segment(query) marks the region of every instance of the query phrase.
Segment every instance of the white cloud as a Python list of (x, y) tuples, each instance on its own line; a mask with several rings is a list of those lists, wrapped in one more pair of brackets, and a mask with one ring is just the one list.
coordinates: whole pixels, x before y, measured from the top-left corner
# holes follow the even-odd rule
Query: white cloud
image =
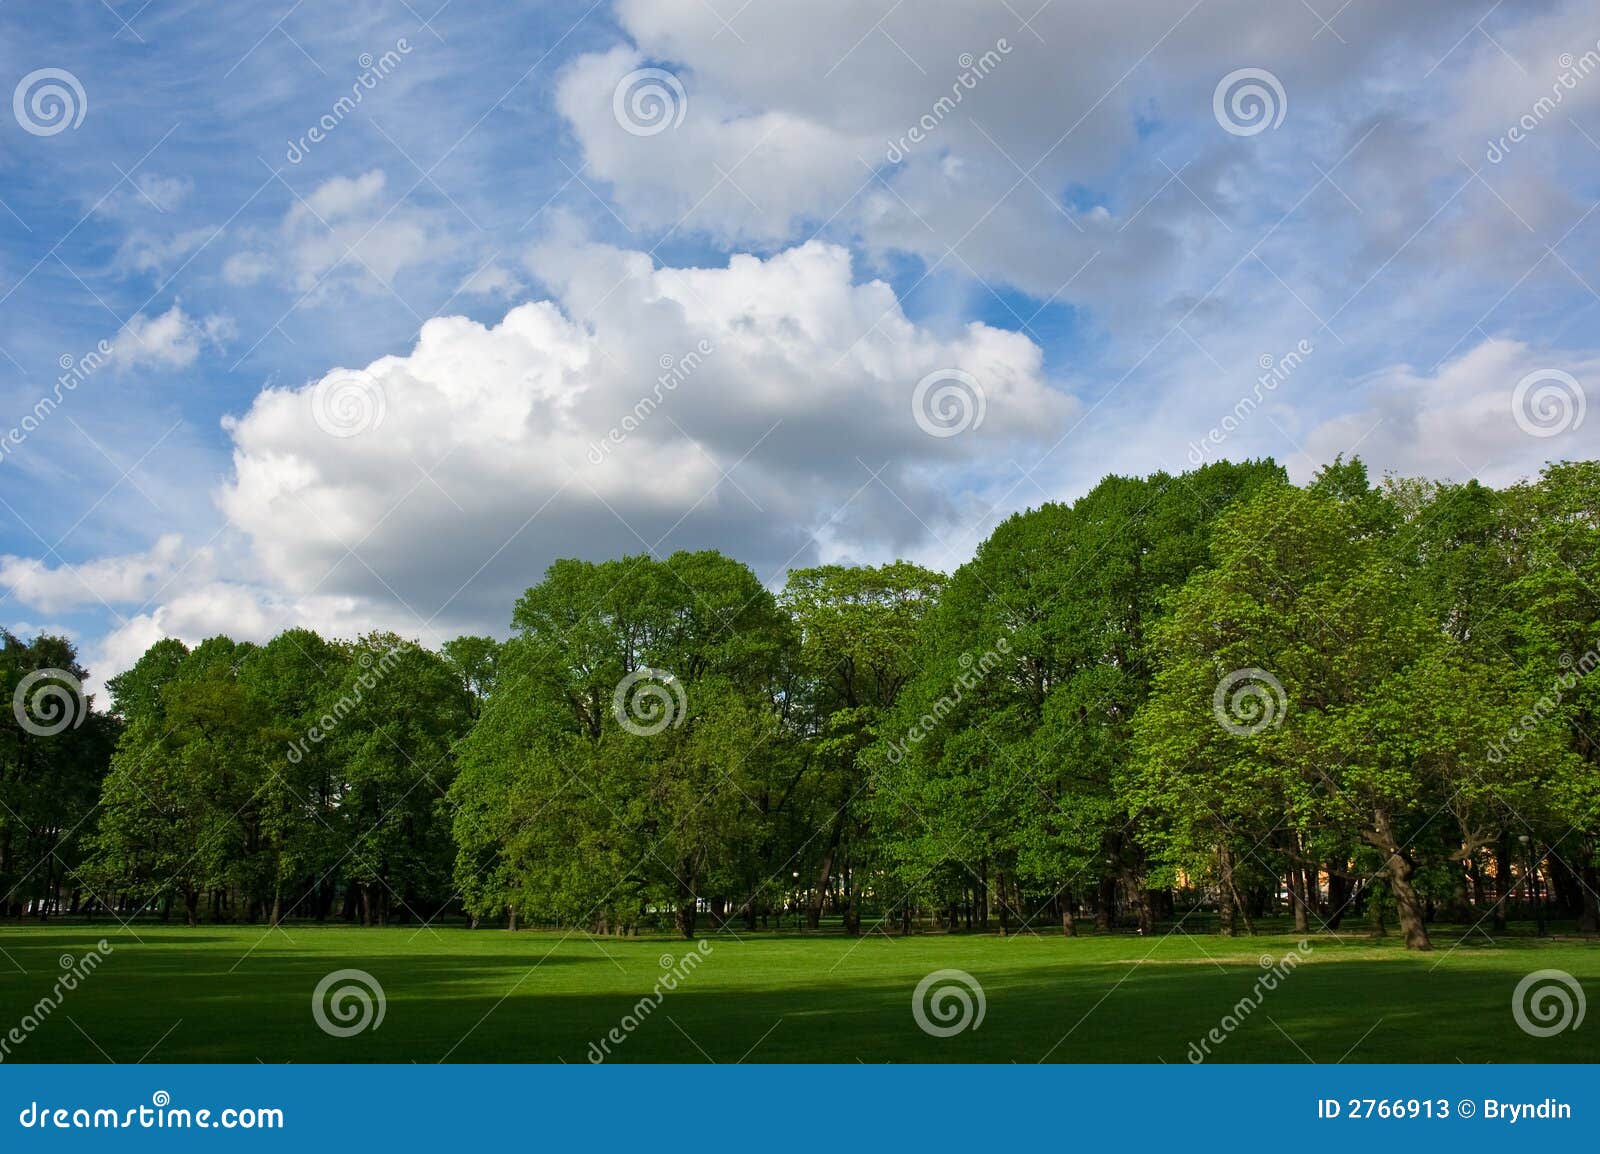
[(255, 284), (269, 276), (276, 267), (274, 261), (266, 254), (247, 250), (231, 254), (225, 261), (222, 270), (223, 278), (230, 284), (238, 286), (247, 286)]
[[(1319, 313), (1350, 327), (1357, 317), (1341, 312), (1354, 288), (1381, 271), (1380, 289), (1351, 307), (1393, 314), (1407, 295), (1440, 292), (1466, 309), (1462, 330), (1578, 222), (1590, 198), (1580, 173), (1592, 146), (1566, 116), (1600, 107), (1600, 75), (1582, 79), (1521, 153), (1497, 169), (1484, 163), (1484, 144), (1554, 88), (1562, 51), (1580, 55), (1596, 44), (1592, 5), (1572, 0), (1498, 12), (1482, 29), (1452, 0), (1349, 6), (1326, 27), (1306, 5), (1274, 6), (1269, 20), (1255, 0), (1142, 0), (1137, 4), (1034, 5), (1027, 13), (1001, 0), (929, 0), (914, 7), (885, 0), (823, 0), (746, 6), (733, 16), (694, 0), (619, 0), (616, 18), (632, 43), (580, 56), (561, 72), (556, 97), (592, 172), (629, 225), (749, 248), (813, 234), (848, 237), (875, 260), (911, 254), (942, 274), (1016, 288), (1086, 310), (1126, 364), (1199, 303), (1190, 330), (1243, 323), (1226, 298), (1228, 273), (1275, 277)], [(1224, 132), (1213, 119), (1212, 92), (1223, 75), (1244, 65), (1273, 72), (1288, 96), (1281, 127), (1245, 140)], [(644, 65), (667, 68), (683, 87), (683, 121), (643, 137), (619, 124), (612, 101), (621, 79)], [(967, 64), (995, 52), (983, 77)], [(1472, 180), (1462, 158), (1494, 189)]]
[(177, 209), (193, 190), (193, 180), (187, 177), (168, 177), (152, 172), (141, 172), (135, 179), (138, 189), (147, 205), (161, 212), (170, 212)]
[(523, 292), (524, 285), (514, 272), (493, 261), (470, 274), (458, 285), (456, 292), (460, 294), (486, 296), (513, 297)]
[(163, 237), (145, 229), (135, 229), (121, 245), (115, 263), (121, 268), (135, 272), (164, 275), (181, 264), (216, 234), (217, 230), (210, 227), (199, 227)]
[(206, 548), (190, 554), (178, 534), (165, 534), (146, 552), (99, 558), (74, 566), (63, 564), (53, 566), (39, 560), (11, 555), (0, 556), (0, 584), (19, 602), (45, 613), (55, 613), (86, 606), (138, 604), (161, 594), (182, 572), (194, 580), (211, 568), (212, 555)]
[(278, 231), (290, 279), (297, 292), (308, 292), (338, 272), (340, 281), (381, 293), (393, 288), (396, 277), (407, 268), (449, 256), (457, 246), (440, 215), (405, 202), (397, 204), (385, 202), (386, 173), (375, 168), (357, 177), (334, 177), (291, 205)]
[[(1307, 457), (1295, 469), (1303, 477), (1360, 438), (1359, 454), (1383, 469), (1407, 475), (1463, 480), (1473, 477), (1496, 487), (1535, 475), (1546, 461), (1592, 457), (1600, 453), (1600, 358), (1535, 351), (1517, 340), (1488, 339), (1429, 374), (1404, 365), (1375, 374), (1363, 384), (1364, 408), (1320, 423), (1306, 438)], [(1538, 423), (1538, 383), (1531, 384), (1519, 402), (1517, 385), (1531, 374), (1556, 369), (1576, 381), (1586, 413), (1578, 424), (1579, 402), (1573, 388), (1558, 380), (1546, 400), (1546, 420)], [(1550, 435), (1534, 435), (1528, 427), (1548, 428)]]
[(168, 368), (186, 368), (195, 363), (203, 346), (220, 347), (235, 334), (235, 323), (226, 315), (214, 314), (197, 319), (184, 312), (180, 305), (174, 304), (164, 313), (154, 317), (136, 313), (113, 341), (113, 356), (120, 367), (132, 367), (143, 365)]
[[(738, 255), (724, 268), (655, 268), (643, 254), (568, 241), (544, 246), (533, 257), (558, 299), (519, 305), (491, 328), (458, 316), (430, 320), (414, 349), (297, 389), (266, 389), (230, 428), (236, 475), (220, 496), (230, 524), (249, 538), (264, 575), (294, 598), (345, 595), (406, 606), (414, 633), (433, 620), (501, 623), (514, 597), (556, 557), (720, 546), (779, 580), (785, 565), (815, 558), (820, 542), (855, 555), (891, 556), (989, 512), (983, 497), (1014, 446), (1057, 435), (1074, 403), (1044, 382), (1041, 352), (1028, 338), (976, 323), (945, 335), (915, 325), (883, 282), (854, 283), (846, 250), (815, 242), (762, 259)], [(954, 438), (928, 436), (913, 417), (912, 395), (921, 377), (948, 368), (971, 374), (985, 393), (983, 424)]]

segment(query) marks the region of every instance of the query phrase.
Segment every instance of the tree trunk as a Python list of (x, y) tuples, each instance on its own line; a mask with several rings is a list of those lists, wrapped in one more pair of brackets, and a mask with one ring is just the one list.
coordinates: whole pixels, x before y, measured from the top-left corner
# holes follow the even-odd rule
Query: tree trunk
[(1581, 901), (1582, 907), (1577, 926), (1578, 932), (1588, 935), (1600, 932), (1600, 901), (1597, 901), (1597, 888), (1600, 888), (1600, 872), (1596, 868), (1591, 857), (1577, 872), (1581, 886)]
[(1493, 929), (1497, 932), (1503, 932), (1506, 928), (1506, 909), (1513, 892), (1513, 885), (1510, 834), (1503, 833), (1496, 847), (1496, 884), (1495, 889), (1497, 897), (1492, 922)]
[(1221, 935), (1232, 938), (1237, 935), (1232, 849), (1225, 843), (1218, 845), (1219, 886), (1219, 927)]
[(807, 927), (813, 931), (819, 928), (825, 898), (828, 891), (836, 851), (842, 827), (836, 822), (830, 843), (823, 856), (814, 893), (807, 910)]
[(1098, 891), (1098, 901), (1094, 919), (1097, 932), (1109, 932), (1112, 926), (1116, 895), (1116, 883), (1113, 878), (1105, 877), (1100, 880)]
[(1345, 873), (1346, 863), (1332, 862), (1328, 866), (1328, 894), (1329, 916), (1326, 927), (1336, 932), (1351, 901), (1350, 882)]
[(1373, 836), (1368, 839), (1388, 857), (1383, 870), (1395, 898), (1397, 915), (1406, 949), (1426, 951), (1433, 949), (1425, 925), (1423, 906), (1411, 882), (1415, 868), (1397, 841), (1386, 813), (1380, 810), (1375, 813)]
[[(1304, 874), (1298, 865), (1291, 865), (1287, 872), (1287, 886), (1293, 918), (1294, 932), (1303, 935), (1309, 933), (1308, 901), (1304, 886)], [(1292, 842), (1291, 847), (1295, 846), (1298, 842)]]
[(1137, 895), (1137, 913), (1139, 930), (1142, 935), (1149, 936), (1154, 933), (1154, 915), (1153, 906), (1155, 897), (1154, 892), (1136, 885), (1134, 891)]
[(196, 927), (199, 923), (197, 912), (199, 899), (199, 893), (197, 889), (187, 889), (185, 893), (186, 925)]

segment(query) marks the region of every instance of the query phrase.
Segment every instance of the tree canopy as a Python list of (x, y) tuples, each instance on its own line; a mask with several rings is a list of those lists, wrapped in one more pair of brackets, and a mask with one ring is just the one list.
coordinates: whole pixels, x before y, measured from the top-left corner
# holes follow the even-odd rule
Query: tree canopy
[(1509, 488), (1370, 477), (1361, 462), (1338, 460), (1299, 487), (1272, 461), (1212, 464), (1186, 474), (1107, 478), (1081, 497), (1012, 515), (950, 575), (906, 562), (797, 568), (774, 590), (741, 563), (714, 551), (557, 561), (512, 607), (509, 637), (460, 636), (434, 651), (390, 632), (337, 641), (297, 628), (264, 642), (163, 639), (107, 683), (109, 710), (93, 709), (70, 641), (3, 635), (0, 672), (16, 703), (0, 745), (0, 877), (12, 915), (94, 910), (200, 920), (315, 918), (565, 925), (612, 933), (713, 924), (954, 928), (1140, 930), (1192, 922), (1232, 934), (1280, 912), (1304, 931), (1395, 914), (1407, 946), (1427, 950), (1438, 918), (1504, 919), (1512, 902), (1565, 911), (1596, 932), (1600, 782), (1600, 462), (1562, 463)]

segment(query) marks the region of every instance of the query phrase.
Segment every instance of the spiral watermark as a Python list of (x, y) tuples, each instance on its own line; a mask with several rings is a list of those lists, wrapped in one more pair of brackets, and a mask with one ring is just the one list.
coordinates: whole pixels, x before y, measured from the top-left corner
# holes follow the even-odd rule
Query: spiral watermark
[(912, 999), (912, 1016), (921, 1030), (933, 1037), (950, 1037), (970, 1029), (975, 1030), (981, 1026), (986, 1012), (986, 998), (982, 986), (974, 976), (960, 969), (941, 969), (929, 973), (916, 986)]
[(369, 373), (359, 370), (336, 369), (325, 376), (314, 388), (311, 395), (313, 417), (318, 427), (330, 435), (342, 439), (378, 429), (386, 414), (386, 395), (380, 383)]
[(87, 112), (88, 102), (84, 87), (72, 72), (58, 68), (42, 68), (29, 73), (16, 85), (13, 96), (13, 112), (18, 123), (27, 133), (42, 137), (53, 136), (69, 128), (75, 129), (80, 126)]
[(1516, 423), (1526, 434), (1543, 438), (1578, 429), (1584, 420), (1587, 402), (1584, 388), (1571, 374), (1559, 369), (1546, 368), (1533, 371), (1521, 378), (1513, 390), (1511, 408)]
[(1251, 736), (1281, 723), (1288, 700), (1283, 685), (1273, 674), (1256, 666), (1232, 671), (1220, 680), (1213, 694), (1213, 712), (1219, 724), (1228, 732), (1236, 736)]
[(319, 981), (311, 995), (312, 1017), (325, 1034), (336, 1037), (350, 1037), (370, 1029), (376, 1031), (381, 1025), (386, 1012), (386, 997), (380, 983), (372, 974), (359, 969), (350, 968), (332, 971)]
[(960, 369), (949, 368), (933, 371), (919, 380), (912, 394), (911, 407), (916, 424), (930, 436), (945, 438), (981, 427), (986, 411), (986, 395), (980, 383), (972, 374)]
[(687, 710), (687, 694), (682, 682), (668, 671), (641, 666), (621, 679), (614, 690), (613, 714), (623, 729), (637, 736), (653, 736), (672, 726), (682, 726)]
[(1517, 1025), (1528, 1035), (1536, 1037), (1550, 1037), (1570, 1029), (1577, 1030), (1582, 1023), (1586, 1010), (1586, 996), (1581, 985), (1572, 974), (1558, 969), (1542, 969), (1528, 974), (1518, 982), (1512, 996), (1512, 1013)]
[(1276, 129), (1282, 122), (1287, 112), (1287, 97), (1283, 85), (1272, 72), (1258, 68), (1241, 68), (1229, 73), (1218, 82), (1213, 95), (1213, 113), (1219, 125), (1230, 134), (1243, 137), (1253, 136), (1269, 129)]
[(665, 69), (651, 67), (633, 70), (620, 80), (613, 93), (613, 113), (618, 125), (631, 135), (643, 137), (653, 136), (680, 126), (687, 112), (688, 98), (683, 84), (675, 74)]
[(81, 725), (89, 709), (79, 680), (69, 671), (56, 668), (31, 671), (19, 681), (13, 693), (13, 711), (18, 723), (25, 732), (40, 737), (49, 737)]

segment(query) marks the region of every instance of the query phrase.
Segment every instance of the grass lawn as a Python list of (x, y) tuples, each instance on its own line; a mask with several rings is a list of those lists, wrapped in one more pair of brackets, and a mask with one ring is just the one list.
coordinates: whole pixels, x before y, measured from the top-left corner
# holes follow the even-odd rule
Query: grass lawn
[[(104, 935), (114, 951), (5, 1061), (581, 1062), (656, 984), (665, 954), (680, 958), (692, 945), (672, 938), (596, 939), (580, 934), (439, 928), (262, 927), (137, 925), (137, 937), (108, 923), (0, 926), (0, 1035), (17, 1023), (56, 982), (62, 954), (82, 957)], [(1278, 958), (1295, 948), (1296, 937), (1214, 938), (915, 936), (903, 939), (720, 933), (699, 967), (611, 1051), (619, 1061), (1177, 1062), (1257, 984), (1262, 957)], [(1529, 971), (1560, 968), (1600, 993), (1600, 945), (1576, 939), (1483, 938), (1452, 948), (1458, 935), (1441, 926), (1432, 955), (1407, 955), (1394, 939), (1312, 937), (1312, 951), (1221, 1044), (1212, 1044), (1212, 1061), (1600, 1062), (1600, 1020), (1544, 1039), (1525, 1034), (1512, 1018), (1512, 990)], [(312, 1018), (312, 990), (327, 973), (348, 966), (368, 971), (380, 982), (388, 1003), (381, 1026), (347, 1038), (326, 1035)], [(980, 982), (988, 1004), (981, 1026), (944, 1039), (923, 1033), (912, 1015), (912, 991), (926, 974), (945, 967), (967, 971)]]

